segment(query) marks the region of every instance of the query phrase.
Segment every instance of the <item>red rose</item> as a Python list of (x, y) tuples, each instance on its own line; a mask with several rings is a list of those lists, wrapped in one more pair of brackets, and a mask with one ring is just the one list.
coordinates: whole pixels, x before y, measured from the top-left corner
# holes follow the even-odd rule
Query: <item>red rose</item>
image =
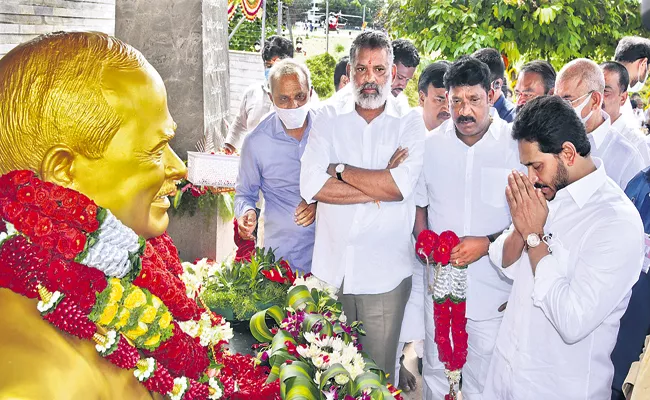
[(18, 186), (23, 185), (29, 182), (30, 180), (34, 175), (33, 171), (19, 170), (13, 172), (9, 174), (11, 177), (13, 181), (14, 185)]
[(446, 242), (440, 241), (433, 251), (433, 258), (436, 263), (443, 265), (447, 265), (450, 260), (452, 247)]
[(77, 199), (77, 205), (81, 207), (86, 207), (90, 205), (91, 205), (92, 201), (86, 196), (82, 194), (78, 194)]
[(456, 234), (452, 231), (445, 231), (440, 234), (440, 241), (443, 242), (447, 243), (451, 249), (452, 249), (457, 246), (460, 242), (460, 240)]
[(51, 199), (55, 201), (62, 201), (65, 197), (66, 193), (66, 189), (60, 186), (55, 186), (52, 188), (51, 195)]
[(439, 238), (437, 234), (430, 230), (423, 230), (418, 236), (416, 244), (416, 253), (420, 258), (424, 260), (428, 257), (430, 260), (431, 254), (438, 243)]
[(47, 250), (50, 250), (54, 248), (57, 242), (57, 239), (54, 234), (50, 234), (52, 235), (44, 236), (37, 238), (37, 243), (43, 248)]
[(73, 207), (77, 204), (77, 200), (79, 196), (74, 192), (70, 190), (66, 190), (64, 196), (62, 200), (62, 206), (67, 208), (72, 207)]
[(75, 254), (75, 257), (84, 250), (86, 243), (86, 236), (79, 232), (71, 242), (70, 251)]
[(25, 186), (20, 188), (17, 192), (16, 197), (18, 201), (24, 204), (32, 203), (34, 201), (35, 193), (35, 189), (31, 186)]
[(88, 204), (85, 208), (85, 212), (86, 216), (90, 219), (95, 219), (97, 216), (97, 206), (94, 204)]
[(59, 206), (56, 202), (51, 200), (46, 200), (41, 206), (41, 212), (45, 215), (49, 217), (53, 217), (56, 211)]
[(37, 224), (34, 229), (34, 232), (36, 236), (44, 236), (48, 235), (52, 232), (53, 228), (53, 225), (51, 220), (47, 217), (40, 217)]
[(35, 192), (34, 199), (34, 201), (37, 205), (42, 206), (47, 202), (49, 198), (49, 194), (46, 190), (42, 188), (38, 188)]
[(11, 201), (4, 205), (3, 210), (4, 215), (5, 219), (9, 220), (10, 223), (16, 221), (19, 216), (26, 210), (20, 203)]
[(56, 246), (56, 250), (67, 259), (71, 260), (72, 259), (77, 255), (72, 254), (70, 249), (71, 247), (71, 239), (68, 238), (64, 236), (65, 237), (60, 237), (58, 241)]

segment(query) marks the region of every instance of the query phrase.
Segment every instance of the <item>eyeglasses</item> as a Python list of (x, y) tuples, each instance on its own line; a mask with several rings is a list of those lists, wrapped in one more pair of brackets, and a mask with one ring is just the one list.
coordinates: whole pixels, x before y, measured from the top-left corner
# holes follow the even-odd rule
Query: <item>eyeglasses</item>
[(528, 101), (536, 97), (536, 93), (531, 91), (527, 91), (523, 92), (515, 91), (515, 96), (517, 100), (523, 100), (527, 102)]
[(567, 99), (568, 98), (564, 98), (562, 99), (570, 105), (573, 106), (574, 103), (586, 97), (587, 96), (592, 94), (595, 90), (591, 90), (585, 94), (573, 100)]

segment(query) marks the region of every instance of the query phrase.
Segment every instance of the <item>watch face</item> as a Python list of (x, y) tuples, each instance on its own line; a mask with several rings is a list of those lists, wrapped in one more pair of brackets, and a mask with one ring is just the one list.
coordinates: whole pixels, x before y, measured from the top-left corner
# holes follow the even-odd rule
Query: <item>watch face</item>
[(344, 170), (344, 164), (339, 164), (335, 167), (335, 171), (338, 173), (342, 173)]
[(535, 234), (530, 234), (529, 236), (528, 234), (526, 241), (529, 247), (536, 247), (540, 244), (541, 240), (540, 241), (539, 235)]

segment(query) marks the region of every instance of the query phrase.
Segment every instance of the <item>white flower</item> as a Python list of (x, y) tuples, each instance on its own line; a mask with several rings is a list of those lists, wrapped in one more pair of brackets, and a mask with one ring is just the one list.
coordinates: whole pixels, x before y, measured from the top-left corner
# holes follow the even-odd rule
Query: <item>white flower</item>
[(349, 381), (349, 377), (344, 374), (340, 374), (335, 377), (335, 382), (340, 385), (344, 385), (348, 383)]
[(322, 374), (321, 371), (316, 371), (314, 378), (314, 382), (318, 385), (320, 385), (321, 375)]
[(37, 305), (37, 308), (39, 312), (44, 313), (52, 309), (57, 302), (62, 296), (61, 292), (56, 291), (54, 292), (53, 292), (51, 297), (48, 302), (39, 301)]
[(308, 347), (304, 345), (301, 345), (297, 347), (296, 346), (296, 350), (301, 357), (306, 358), (310, 358), (311, 356), (310, 354), (309, 356), (310, 351), (310, 347)]
[(296, 278), (292, 287), (303, 285), (311, 292), (312, 289), (316, 289), (320, 292), (324, 292), (330, 297), (336, 300), (337, 298), (336, 294), (338, 290), (334, 287), (319, 279), (312, 275), (308, 278), (300, 277)]
[(302, 334), (304, 335), (303, 336), (308, 343), (314, 343), (316, 339), (317, 335), (311, 332), (306, 332)]
[(210, 378), (208, 383), (210, 387), (214, 389), (215, 393), (210, 395), (208, 399), (215, 400), (220, 399), (223, 395), (223, 391), (220, 383), (216, 378), (212, 377), (213, 378)]
[(341, 312), (340, 316), (339, 317), (339, 322), (344, 323), (348, 322), (347, 321), (347, 318), (344, 313), (345, 312)]
[(233, 332), (228, 321), (220, 325), (213, 326), (208, 312), (203, 312), (199, 321), (188, 321), (178, 322), (179, 326), (185, 333), (194, 338), (198, 337), (202, 346), (207, 346), (211, 344), (216, 345), (219, 341), (224, 341), (228, 342), (233, 336)]
[(111, 330), (107, 332), (106, 336), (106, 340), (104, 344), (103, 345), (97, 344), (95, 347), (97, 351), (101, 354), (105, 353), (107, 350), (111, 349), (114, 344), (116, 343), (117, 339), (117, 335), (115, 331)]
[(171, 400), (181, 400), (189, 387), (189, 383), (187, 377), (179, 377), (174, 379), (174, 386), (173, 390), (169, 394)]
[(153, 374), (155, 370), (156, 364), (155, 360), (150, 357), (145, 359), (147, 365), (145, 369), (138, 367), (134, 370), (134, 376), (141, 382), (142, 382), (150, 378)]
[(327, 369), (329, 365), (329, 363), (325, 362), (324, 359), (323, 354), (318, 354), (320, 355), (313, 356), (311, 360), (312, 360), (312, 364), (317, 368), (323, 370)]

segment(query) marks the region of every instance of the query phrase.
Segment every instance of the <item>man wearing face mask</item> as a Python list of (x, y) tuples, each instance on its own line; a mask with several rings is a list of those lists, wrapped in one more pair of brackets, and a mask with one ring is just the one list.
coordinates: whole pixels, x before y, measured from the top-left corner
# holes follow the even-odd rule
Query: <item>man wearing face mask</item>
[(484, 395), (487, 400), (523, 399), (532, 400), (566, 399), (579, 400), (609, 400), (614, 369), (609, 357), (615, 343), (620, 319), (627, 306), (631, 289), (641, 273), (644, 245), (643, 226), (638, 212), (622, 190), (607, 176), (605, 163), (592, 156), (584, 125), (566, 102), (555, 96), (544, 96), (531, 100), (516, 117), (511, 133), (518, 142), (520, 163), (528, 168), (528, 176), (515, 170), (509, 177), (505, 191), (513, 223), (490, 247), (490, 258), (503, 274), (514, 280), (513, 286), (490, 365)]
[[(399, 337), (405, 307), (411, 288), (411, 278), (414, 259), (411, 237), (415, 215), (414, 190), (421, 170), (425, 129), (422, 119), (417, 110), (402, 110), (390, 92), (392, 77), (395, 72), (391, 42), (384, 33), (369, 30), (358, 35), (351, 46), (349, 63), (351, 96), (343, 96), (318, 110), (302, 161), (300, 184), (302, 197), (309, 203), (318, 201), (317, 219), (312, 271), (315, 276), (340, 289), (339, 297), (348, 320), (361, 320), (368, 335), (359, 337), (363, 348), (384, 371), (394, 371)], [(391, 374), (389, 380), (394, 383), (395, 376)]]
[(496, 49), (490, 48), (482, 48), (471, 55), (487, 65), (491, 72), (490, 81), (491, 79), (491, 87), (494, 92), (494, 98), (491, 102), (499, 117), (509, 123), (513, 121), (516, 114), (516, 107), (510, 100), (506, 99), (501, 88), (506, 85), (505, 72), (505, 65), (500, 53)]
[[(452, 117), (427, 136), (424, 147), (425, 151), (423, 170), (418, 185), (416, 199), (417, 210), (414, 232), (415, 237), (426, 228), (438, 233), (452, 229), (461, 239), (460, 244), (451, 250), (451, 264), (468, 267), (467, 309), (468, 355), (463, 371), (463, 398), (469, 400), (492, 399), (482, 395), (489, 362), (502, 316), (499, 307), (507, 301), (512, 283), (499, 275), (487, 256), (489, 244), (511, 223), (503, 190), (509, 172), (518, 166), (517, 144), (510, 135), (511, 125), (499, 118), (490, 116), (490, 105), (495, 92), (491, 88), (490, 71), (486, 64), (473, 57), (462, 57), (450, 66), (443, 78)], [(449, 389), (443, 365), (439, 360), (435, 339), (432, 296), (425, 290), (423, 294), (426, 338), (423, 377), (425, 385), (424, 396), (426, 400), (441, 400)]]
[(312, 117), (308, 107), (312, 90), (309, 71), (306, 66), (291, 59), (284, 59), (274, 64), (269, 73), (270, 99), (273, 105), (273, 110), (244, 140), (240, 161), (239, 172), (236, 185), (235, 208), (240, 237), (245, 240), (254, 240), (253, 233), (257, 224), (255, 204), (261, 191), (266, 201), (264, 226), (265, 232), (265, 247), (273, 249), (276, 256), (285, 259), (292, 268), (305, 272), (310, 272), (314, 238), (314, 221), (317, 203), (307, 204), (300, 196), (299, 180), (300, 172), (300, 158), (306, 146), (312, 123)]
[(612, 128), (610, 116), (602, 110), (605, 82), (603, 73), (596, 63), (587, 59), (576, 59), (565, 65), (558, 74), (554, 93), (573, 107), (575, 112), (584, 124), (591, 147), (592, 155), (603, 160), (608, 175), (624, 190), (630, 180), (645, 167), (642, 156), (632, 143)]
[[(650, 57), (650, 40), (648, 39), (636, 36), (628, 36), (621, 39), (618, 44), (615, 53), (614, 60), (624, 65), (628, 72), (629, 76), (629, 86), (628, 91), (631, 93), (636, 93), (642, 90), (648, 77), (648, 64)], [(635, 118), (629, 97), (625, 102), (621, 111), (625, 119), (634, 126), (640, 127), (641, 123)]]
[[(262, 51), (262, 55), (265, 71), (265, 81), (261, 83), (256, 83), (250, 86), (244, 94), (240, 106), (239, 113), (230, 125), (223, 150), (227, 153), (231, 153), (239, 150), (247, 133), (253, 130), (265, 115), (269, 113), (272, 109), (272, 103), (269, 99), (268, 77), (271, 68), (277, 61), (294, 56), (294, 51), (293, 44), (288, 39), (278, 36), (271, 36), (266, 41)], [(314, 91), (311, 101), (318, 102), (317, 94)]]

